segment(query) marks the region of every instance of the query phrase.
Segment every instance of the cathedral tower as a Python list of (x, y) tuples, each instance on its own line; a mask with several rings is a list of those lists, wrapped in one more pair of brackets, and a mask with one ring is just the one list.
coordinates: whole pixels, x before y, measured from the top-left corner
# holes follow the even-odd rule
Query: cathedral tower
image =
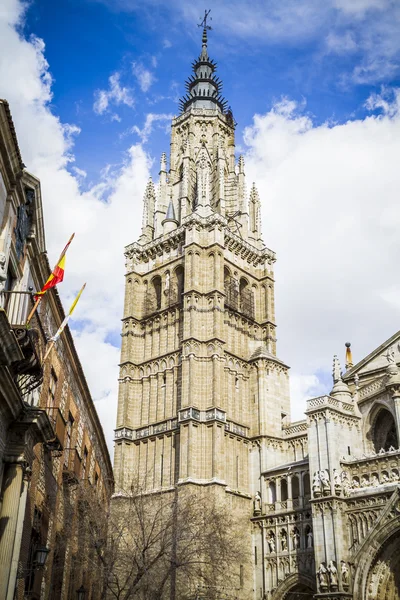
[[(221, 93), (222, 83), (216, 75), (216, 63), (208, 56), (207, 31), (204, 27), (200, 55), (193, 63), (193, 73), (186, 82), (187, 93), (181, 100), (180, 113), (172, 122), (169, 170), (166, 155), (162, 154), (158, 184), (149, 181), (144, 194), (142, 230), (139, 240), (126, 248), (126, 285), (123, 324), (115, 455), (116, 492), (121, 495), (130, 488), (132, 478), (139, 476), (149, 491), (174, 489), (183, 485), (203, 485), (223, 495), (229, 508), (241, 512), (250, 525), (254, 495), (262, 494), (260, 474), (270, 460), (267, 452), (268, 440), (280, 437), (289, 410), (288, 369), (276, 356), (273, 265), (276, 255), (265, 246), (261, 234), (260, 198), (254, 184), (246, 188), (244, 157), (235, 158), (235, 120)], [(253, 590), (253, 581), (250, 575), (249, 587)]]

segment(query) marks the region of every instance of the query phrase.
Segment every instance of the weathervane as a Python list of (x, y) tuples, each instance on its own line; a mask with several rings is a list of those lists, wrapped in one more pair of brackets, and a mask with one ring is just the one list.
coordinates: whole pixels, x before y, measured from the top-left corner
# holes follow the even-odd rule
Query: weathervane
[[(212, 30), (212, 27), (208, 25), (207, 24), (207, 19), (211, 11), (211, 9), (207, 10), (209, 11), (205, 10), (205, 12), (204, 17), (200, 24), (198, 24), (198, 27), (202, 27), (207, 30)], [(210, 18), (210, 22), (212, 20), (211, 16)]]

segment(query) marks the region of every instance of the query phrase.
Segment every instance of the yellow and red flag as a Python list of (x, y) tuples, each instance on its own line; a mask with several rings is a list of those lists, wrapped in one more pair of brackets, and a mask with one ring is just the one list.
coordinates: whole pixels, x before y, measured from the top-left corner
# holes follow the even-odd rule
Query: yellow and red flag
[(62, 323), (56, 333), (51, 339), (51, 341), (56, 342), (59, 337), (63, 331), (71, 316), (79, 300), (82, 293), (86, 286), (86, 282), (80, 290), (72, 304), (69, 311), (67, 315), (64, 319)]
[(37, 301), (45, 294), (48, 289), (55, 287), (58, 283), (62, 282), (64, 277), (65, 263), (65, 255), (68, 248), (73, 239), (75, 234), (72, 234), (68, 242), (63, 250), (57, 263), (49, 277), (40, 292), (37, 292), (35, 296), (35, 301)]

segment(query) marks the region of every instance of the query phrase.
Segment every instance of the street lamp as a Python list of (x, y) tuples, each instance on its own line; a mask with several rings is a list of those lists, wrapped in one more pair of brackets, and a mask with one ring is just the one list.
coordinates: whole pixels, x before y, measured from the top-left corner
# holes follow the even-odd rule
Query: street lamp
[(47, 547), (43, 546), (38, 546), (35, 552), (34, 562), (36, 567), (36, 568), (40, 568), (44, 567), (48, 555), (50, 551)]
[(76, 590), (77, 598), (77, 600), (85, 600), (86, 596), (86, 590), (82, 584), (78, 590)]

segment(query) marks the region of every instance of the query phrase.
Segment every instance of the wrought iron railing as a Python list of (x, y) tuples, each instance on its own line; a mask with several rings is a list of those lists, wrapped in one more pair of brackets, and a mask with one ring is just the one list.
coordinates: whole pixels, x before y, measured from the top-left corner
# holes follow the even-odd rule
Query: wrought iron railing
[(23, 355), (23, 359), (17, 362), (12, 364), (11, 368), (18, 386), (23, 397), (27, 396), (41, 384), (43, 380), (43, 373), (42, 362), (45, 350), (47, 339), (41, 320), (39, 310), (35, 312), (30, 321), (29, 325), (26, 325), (27, 318), (34, 305), (34, 296), (32, 292), (10, 291), (3, 290), (0, 295), (0, 304), (7, 314), (8, 320), (17, 340)]

